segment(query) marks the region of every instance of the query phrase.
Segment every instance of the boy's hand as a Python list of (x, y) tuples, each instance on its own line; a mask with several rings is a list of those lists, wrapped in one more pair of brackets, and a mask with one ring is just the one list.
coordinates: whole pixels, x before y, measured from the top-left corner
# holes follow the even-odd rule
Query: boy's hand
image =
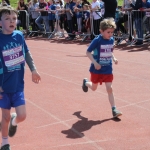
[(115, 64), (118, 64), (118, 61), (115, 57), (113, 60)]
[(32, 70), (32, 80), (33, 82), (38, 84), (41, 80), (41, 78), (39, 74), (35, 69), (33, 72)]
[(99, 63), (95, 62), (94, 65), (95, 69), (97, 70), (101, 69), (101, 65)]
[(2, 99), (2, 94), (1, 94), (3, 91), (2, 87), (0, 87), (0, 99)]

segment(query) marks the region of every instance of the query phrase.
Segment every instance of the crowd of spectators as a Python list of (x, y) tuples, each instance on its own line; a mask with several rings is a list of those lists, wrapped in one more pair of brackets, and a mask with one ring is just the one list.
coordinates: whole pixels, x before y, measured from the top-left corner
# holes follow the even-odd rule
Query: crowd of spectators
[[(44, 33), (43, 35), (46, 37), (53, 37), (57, 35), (61, 38), (66, 37), (67, 41), (68, 40), (72, 40), (81, 35), (87, 35), (86, 38), (92, 40), (95, 36), (99, 34), (99, 25), (103, 18), (114, 18), (116, 22), (117, 27), (116, 32), (118, 36), (125, 34), (128, 34), (128, 43), (132, 42), (133, 38), (137, 38), (135, 45), (143, 45), (143, 38), (144, 32), (143, 27), (145, 24), (146, 33), (146, 37), (150, 37), (150, 32), (149, 23), (150, 21), (148, 12), (150, 8), (150, 3), (146, 0), (123, 0), (123, 5), (120, 7), (118, 7), (117, 0), (93, 0), (90, 2), (87, 0), (47, 0), (49, 1), (43, 0), (28, 0), (26, 3), (24, 0), (20, 0), (17, 4), (17, 8), (15, 8), (19, 11), (18, 20), (18, 24), (17, 29), (21, 29), (19, 28), (22, 27), (23, 31), (26, 31), (28, 27), (26, 21), (27, 23), (26, 16), (26, 11), (29, 15), (29, 25), (31, 26), (32, 34), (29, 36), (37, 36), (40, 34)], [(10, 5), (10, 0), (2, 0), (1, 5), (4, 6)], [(121, 42), (121, 38), (117, 39), (117, 43)], [(65, 35), (66, 32), (68, 34), (67, 38)], [(136, 10), (135, 13), (133, 10)], [(129, 12), (133, 11), (132, 13)]]
[[(111, 17), (115, 18), (115, 12), (117, 5), (117, 1), (115, 0), (111, 0), (111, 8), (109, 5), (109, 0), (105, 0), (101, 1), (97, 0), (93, 0), (91, 3), (87, 0), (64, 0), (66, 1), (60, 0), (51, 0), (47, 1), (43, 0), (36, 1), (38, 0), (30, 0), (26, 2), (23, 0), (19, 0), (18, 4), (16, 9), (19, 11), (18, 20), (18, 24), (17, 28), (18, 30), (21, 26), (23, 30), (23, 31), (27, 30), (26, 17), (26, 12), (28, 12), (30, 20), (30, 26), (32, 27), (32, 31), (36, 31), (38, 32), (33, 32), (32, 36), (38, 36), (38, 33), (41, 33), (46, 32), (45, 37), (49, 37), (51, 33), (54, 37), (58, 33), (60, 38), (65, 37), (64, 34), (65, 30), (68, 34), (68, 37), (65, 38), (68, 40), (72, 40), (77, 36), (83, 34), (88, 34), (87, 39), (92, 39), (97, 35), (99, 34), (99, 28), (100, 22), (103, 18), (104, 17)], [(4, 6), (10, 5), (10, 2), (8, 0), (6, 1), (3, 0), (1, 5)], [(90, 20), (91, 16), (93, 17), (93, 21)], [(104, 10), (105, 7), (105, 12)], [(92, 29), (91, 27), (92, 24)]]

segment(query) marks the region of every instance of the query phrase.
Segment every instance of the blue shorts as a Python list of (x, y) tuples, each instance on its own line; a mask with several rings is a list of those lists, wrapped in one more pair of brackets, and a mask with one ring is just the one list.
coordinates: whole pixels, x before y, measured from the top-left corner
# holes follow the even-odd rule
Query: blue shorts
[(2, 98), (1, 100), (0, 98), (0, 108), (7, 109), (11, 109), (11, 107), (17, 107), (21, 105), (25, 105), (25, 103), (24, 92), (17, 92), (15, 93), (1, 93), (3, 97)]

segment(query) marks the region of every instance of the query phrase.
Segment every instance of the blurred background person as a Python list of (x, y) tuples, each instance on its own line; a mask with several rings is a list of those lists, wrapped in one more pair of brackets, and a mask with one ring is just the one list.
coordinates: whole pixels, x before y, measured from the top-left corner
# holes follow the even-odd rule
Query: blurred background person
[(36, 23), (35, 24), (35, 20), (39, 17), (40, 13), (34, 10), (37, 10), (35, 9), (39, 7), (39, 3), (38, 0), (31, 0), (29, 3), (29, 5), (28, 10), (31, 15), (31, 21), (30, 19), (32, 30), (32, 31), (36, 31), (36, 33), (33, 32), (31, 35), (34, 36), (38, 36), (38, 33), (37, 32), (39, 28), (38, 27)]
[(26, 33), (27, 27), (26, 20), (27, 14), (26, 14), (28, 10), (28, 8), (24, 0), (19, 0), (18, 4), (17, 5), (17, 9), (19, 12), (18, 20), (20, 20), (21, 24), (20, 26), (23, 28), (23, 33)]
[(104, 14), (104, 18), (114, 18), (115, 20), (115, 15), (117, 7), (117, 0), (102, 0), (104, 3), (104, 7), (105, 11)]

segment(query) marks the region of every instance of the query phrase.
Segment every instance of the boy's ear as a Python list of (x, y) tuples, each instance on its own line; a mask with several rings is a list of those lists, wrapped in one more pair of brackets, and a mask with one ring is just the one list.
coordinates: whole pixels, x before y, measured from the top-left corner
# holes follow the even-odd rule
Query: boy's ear
[(100, 29), (99, 31), (101, 32), (99, 33), (103, 33), (103, 30)]
[(0, 21), (0, 27), (2, 24), (0, 19)]

